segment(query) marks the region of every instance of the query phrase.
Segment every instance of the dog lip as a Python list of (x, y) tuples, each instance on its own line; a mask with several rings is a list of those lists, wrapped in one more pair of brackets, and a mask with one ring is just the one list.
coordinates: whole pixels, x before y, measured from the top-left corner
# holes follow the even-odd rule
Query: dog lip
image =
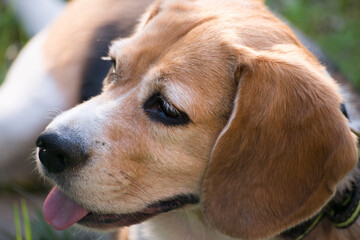
[(140, 223), (144, 221), (161, 213), (169, 212), (170, 211), (182, 207), (187, 204), (195, 204), (199, 202), (199, 199), (196, 195), (191, 194), (187, 195), (179, 195), (173, 198), (159, 201), (146, 207), (138, 212), (122, 214), (103, 214), (95, 213), (91, 212), (81, 219), (78, 223), (85, 226), (94, 228), (107, 229), (111, 228), (128, 226)]
[(78, 222), (78, 224), (86, 226), (86, 227), (102, 229), (108, 229), (128, 226), (140, 223), (158, 214), (150, 214), (138, 212), (134, 212), (136, 213), (124, 214), (106, 214), (90, 213)]

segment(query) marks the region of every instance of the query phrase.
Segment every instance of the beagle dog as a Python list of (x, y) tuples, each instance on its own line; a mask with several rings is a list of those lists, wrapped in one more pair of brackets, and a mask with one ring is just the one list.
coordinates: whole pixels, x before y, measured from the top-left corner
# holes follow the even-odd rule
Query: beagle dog
[[(45, 200), (43, 211), (45, 218), (55, 229), (63, 230), (75, 224), (90, 228), (105, 230), (121, 229), (118, 235), (120, 239), (335, 239), (360, 239), (358, 171), (356, 167), (358, 159), (357, 141), (340, 109), (342, 101), (336, 84), (326, 73), (324, 68), (312, 54), (306, 50), (287, 26), (271, 14), (260, 0), (159, 0), (148, 7), (132, 35), (113, 41), (104, 60), (111, 62), (112, 66), (103, 83), (101, 93), (55, 118), (36, 141), (38, 154), (37, 163), (39, 171), (56, 185)], [(75, 43), (64, 41), (64, 48)], [(104, 18), (113, 7), (103, 11)], [(76, 51), (67, 56), (76, 59)], [(73, 81), (70, 74), (66, 81)]]

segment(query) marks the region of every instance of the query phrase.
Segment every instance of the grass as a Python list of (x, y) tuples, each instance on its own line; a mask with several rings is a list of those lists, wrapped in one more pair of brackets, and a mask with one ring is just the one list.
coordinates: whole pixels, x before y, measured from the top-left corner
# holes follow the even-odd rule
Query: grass
[(342, 73), (360, 90), (360, 0), (320, 0), (316, 1), (308, 0), (267, 0), (267, 4), (273, 9), (281, 14), (318, 44), (321, 48), (339, 68)]
[[(21, 203), (21, 210), (23, 218), (22, 218), (24, 225), (24, 229), (25, 240), (32, 240), (31, 230), (30, 221), (27, 205), (24, 199), (22, 199), (20, 205)], [(19, 207), (17, 203), (14, 203), (14, 221), (16, 237), (16, 240), (23, 240), (22, 235), (21, 222), (20, 218), (21, 220), (19, 209)]]
[(31, 234), (30, 220), (28, 210), (27, 205), (24, 199), (22, 199), (21, 202), (21, 207), (23, 215), (24, 227), (24, 232), (25, 238), (26, 240), (30, 240), (32, 239)]
[(74, 240), (79, 239), (79, 231), (73, 228), (60, 232), (55, 230), (48, 224), (46, 222), (42, 215), (41, 211), (39, 211), (35, 220), (31, 221), (30, 220), (27, 203), (23, 198), (20, 202), (20, 208), (18, 202), (15, 202), (13, 207), (14, 211), (14, 221), (15, 235), (11, 233), (8, 230), (0, 228), (0, 239), (17, 240)]
[(13, 13), (12, 9), (4, 5), (3, 1), (0, 1), (0, 84), (1, 84), (10, 65), (16, 56), (19, 49), (27, 42), (28, 38), (19, 24), (16, 20)]
[(17, 203), (14, 203), (14, 221), (16, 237), (16, 240), (22, 240), (22, 236), (21, 223), (19, 209), (19, 207)]

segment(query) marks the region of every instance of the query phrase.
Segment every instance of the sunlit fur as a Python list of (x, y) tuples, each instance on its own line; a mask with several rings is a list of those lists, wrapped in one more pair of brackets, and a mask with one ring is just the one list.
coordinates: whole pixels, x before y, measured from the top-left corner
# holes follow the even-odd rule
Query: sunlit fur
[[(270, 14), (261, 1), (251, 0), (235, 1), (202, 0), (188, 1), (160, 1), (154, 4), (141, 19), (136, 31), (131, 37), (114, 41), (109, 51), (109, 56), (117, 60), (116, 78), (105, 78), (102, 94), (62, 114), (49, 125), (48, 130), (56, 131), (64, 126), (81, 134), (81, 138), (90, 146), (90, 158), (80, 167), (57, 176), (48, 174), (69, 196), (89, 210), (104, 213), (129, 213), (137, 211), (154, 202), (181, 194), (197, 194), (202, 199), (200, 204), (160, 215), (141, 224), (145, 235), (151, 239), (230, 239), (230, 237), (248, 239), (275, 238), (279, 233), (313, 216), (331, 199), (336, 190), (336, 186), (356, 164), (357, 158), (356, 141), (339, 109), (342, 100), (338, 93), (337, 85), (325, 74), (321, 65), (299, 42), (289, 28)], [(156, 92), (160, 92), (178, 109), (187, 113), (192, 122), (187, 125), (168, 126), (152, 121), (143, 110), (143, 103)], [(327, 222), (322, 222), (317, 228), (322, 229)], [(138, 225), (127, 230), (130, 235)], [(321, 229), (313, 233), (324, 234)], [(342, 239), (330, 236), (325, 239)]]

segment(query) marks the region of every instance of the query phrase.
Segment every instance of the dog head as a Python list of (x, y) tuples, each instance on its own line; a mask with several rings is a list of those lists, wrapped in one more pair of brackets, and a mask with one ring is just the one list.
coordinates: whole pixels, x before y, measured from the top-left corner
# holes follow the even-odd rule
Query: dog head
[[(90, 227), (109, 228), (137, 223), (156, 215), (200, 200), (204, 216), (209, 225), (223, 233), (234, 237), (257, 238), (272, 236), (314, 215), (334, 194), (338, 182), (355, 166), (357, 159), (356, 143), (339, 108), (341, 101), (336, 85), (324, 72), (320, 64), (297, 40), (289, 29), (270, 14), (259, 1), (188, 1), (157, 1), (144, 15), (136, 31), (131, 37), (114, 41), (109, 51), (109, 58), (114, 64), (105, 80), (101, 94), (58, 116), (38, 139), (39, 155), (38, 168), (57, 185), (46, 201), (44, 211), (49, 222), (60, 230), (76, 222)], [(61, 210), (73, 211), (62, 216)]]

